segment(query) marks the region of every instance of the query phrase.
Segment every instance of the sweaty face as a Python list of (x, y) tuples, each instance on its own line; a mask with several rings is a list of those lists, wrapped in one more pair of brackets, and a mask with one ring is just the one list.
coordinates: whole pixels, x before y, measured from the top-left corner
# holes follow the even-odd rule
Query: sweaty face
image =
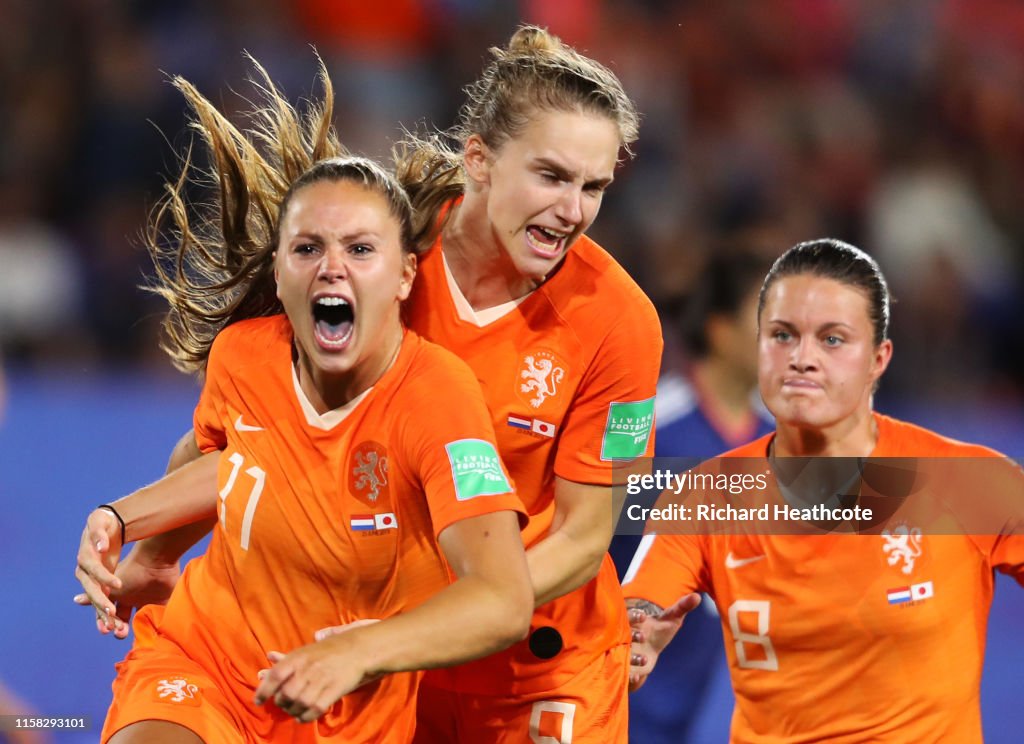
[(575, 240), (591, 225), (598, 213), (605, 188), (611, 183), (619, 149), (619, 133), (614, 121), (600, 115), (570, 112), (537, 112), (519, 135), (505, 142), (496, 150), (488, 150), (486, 167), (487, 212), (497, 241), (521, 275), (541, 280), (555, 267)]
[(275, 261), (278, 296), (292, 325), (301, 365), (321, 389), (325, 384), (355, 387), (357, 393), (373, 384), (388, 366), (401, 340), (399, 304), (408, 296), (415, 270), (414, 259), (401, 250), (399, 222), (391, 215), (386, 199), (374, 190), (350, 181), (319, 181), (296, 191), (282, 220)]
[(869, 415), (874, 384), (884, 371), (891, 356), (891, 343), (887, 340), (875, 347), (867, 297), (860, 290), (835, 280), (808, 275), (797, 275), (776, 280), (769, 290), (760, 319), (758, 350), (759, 386), (763, 400), (780, 424), (813, 429), (821, 429)]

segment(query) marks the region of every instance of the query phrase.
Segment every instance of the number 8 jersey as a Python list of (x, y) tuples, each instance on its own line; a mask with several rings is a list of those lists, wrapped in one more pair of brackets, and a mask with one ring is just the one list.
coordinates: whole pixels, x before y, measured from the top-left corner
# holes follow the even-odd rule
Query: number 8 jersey
[[(1024, 585), (1024, 539), (1017, 526), (1005, 534), (915, 534), (911, 544), (901, 547), (899, 536), (860, 534), (791, 535), (739, 534), (733, 535), (661, 534), (644, 537), (623, 584), (624, 596), (646, 599), (666, 608), (692, 590), (711, 594), (721, 615), (727, 656), (736, 700), (730, 739), (733, 743), (764, 742), (982, 742), (979, 691), (988, 612), (992, 600), (994, 568), (1010, 574)], [(916, 426), (876, 414), (879, 436), (872, 458), (968, 458), (960, 472), (999, 454), (984, 447), (956, 442)], [(766, 458), (770, 435), (731, 452), (723, 457)], [(1021, 493), (1019, 469), (1010, 466), (1010, 487)], [(993, 475), (999, 466), (979, 468)]]

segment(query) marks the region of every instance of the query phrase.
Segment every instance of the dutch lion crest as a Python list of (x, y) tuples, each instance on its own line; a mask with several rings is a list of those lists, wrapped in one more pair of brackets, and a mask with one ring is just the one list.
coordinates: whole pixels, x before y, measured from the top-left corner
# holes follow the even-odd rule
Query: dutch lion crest
[(168, 698), (168, 702), (180, 703), (189, 700), (194, 700), (199, 688), (197, 685), (190, 683), (184, 678), (178, 678), (169, 680), (161, 680), (157, 686), (157, 692), (160, 699)]
[(376, 501), (383, 486), (387, 484), (387, 458), (380, 456), (376, 451), (370, 451), (364, 454), (356, 453), (356, 464), (353, 473), (356, 478), (356, 488), (368, 492), (368, 496), (371, 501)]
[(539, 352), (525, 356), (519, 375), (519, 392), (528, 396), (530, 405), (534, 408), (539, 408), (546, 399), (557, 394), (559, 387), (565, 376), (565, 368), (555, 356), (548, 352)]
[(902, 573), (908, 575), (912, 572), (916, 560), (922, 553), (921, 543), (922, 531), (918, 527), (911, 528), (902, 523), (895, 526), (892, 530), (886, 529), (881, 533), (885, 543), (883, 550), (887, 557), (889, 566), (894, 566), (903, 560)]
[(350, 456), (348, 468), (348, 483), (350, 492), (358, 499), (368, 506), (376, 506), (378, 502), (387, 492), (389, 463), (386, 449), (382, 444), (372, 441), (364, 441), (357, 446)]

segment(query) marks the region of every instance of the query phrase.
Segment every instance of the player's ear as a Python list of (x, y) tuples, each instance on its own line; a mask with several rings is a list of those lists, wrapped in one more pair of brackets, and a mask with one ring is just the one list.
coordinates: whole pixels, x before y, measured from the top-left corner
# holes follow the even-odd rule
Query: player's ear
[(883, 375), (891, 360), (893, 351), (893, 342), (889, 339), (885, 339), (875, 350), (873, 369), (872, 372), (873, 380), (876, 384), (879, 379)]
[(489, 182), (489, 176), (490, 166), (493, 161), (493, 153), (479, 134), (471, 134), (466, 141), (463, 154), (464, 167), (470, 183), (481, 186)]
[(403, 252), (402, 275), (399, 287), (398, 300), (402, 301), (406, 300), (411, 292), (417, 269), (417, 255), (410, 251), (408, 252)]

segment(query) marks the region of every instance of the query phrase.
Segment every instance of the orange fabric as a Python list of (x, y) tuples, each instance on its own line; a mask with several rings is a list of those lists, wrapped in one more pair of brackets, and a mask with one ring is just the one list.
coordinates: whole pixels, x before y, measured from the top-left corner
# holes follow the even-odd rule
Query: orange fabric
[[(639, 568), (623, 587), (624, 594), (668, 606), (689, 591), (706, 591), (712, 595), (722, 617), (726, 651), (737, 701), (732, 720), (731, 740), (737, 743), (954, 741), (960, 743), (981, 742), (979, 687), (994, 568), (1011, 573), (1024, 585), (1024, 537), (923, 534), (915, 560), (893, 560), (881, 535), (661, 535), (645, 537), (638, 551)], [(993, 450), (949, 440), (924, 429), (875, 414), (880, 436), (871, 457), (995, 457)], [(765, 458), (771, 435), (728, 453), (727, 457)], [(917, 585), (922, 600), (891, 603), (890, 593)]]
[[(215, 341), (195, 422), (197, 441), (204, 451), (221, 449), (219, 523), (206, 554), (190, 563), (166, 607), (154, 610), (152, 628), (140, 628), (141, 647), (179, 655), (194, 662), (214, 680), (252, 740), (293, 740), (281, 731), (288, 718), (270, 703), (258, 709), (251, 704), (259, 669), (266, 667), (269, 650), (288, 651), (313, 641), (315, 630), (364, 618), (386, 618), (416, 606), (448, 584), (448, 575), (435, 536), (455, 521), (499, 510), (522, 510), (517, 497), (506, 491), (474, 497), (458, 489), (445, 445), (467, 439), (493, 442), (493, 432), (478, 386), (470, 371), (451, 354), (407, 332), (396, 362), (345, 418), (330, 428), (314, 425), (301, 408), (291, 362), (291, 331), (286, 319), (279, 316), (237, 323), (223, 331)], [(309, 730), (349, 742), (407, 741), (413, 726), (413, 698), (418, 674), (394, 674), (347, 695)], [(149, 657), (140, 654), (128, 664), (145, 666)], [(147, 624), (147, 607), (138, 621)]]
[(225, 744), (245, 741), (239, 733), (240, 725), (231, 712), (232, 707), (214, 679), (177, 649), (159, 650), (152, 646), (130, 651), (126, 660), (116, 665), (118, 675), (113, 685), (114, 699), (107, 716), (99, 741), (104, 742), (127, 725), (145, 720), (161, 720), (179, 724), (191, 730), (209, 743)]
[[(202, 737), (207, 744), (257, 744), (263, 742), (287, 741), (296, 744), (318, 744), (333, 738), (337, 728), (323, 719), (312, 724), (300, 724), (271, 704), (258, 709), (252, 705), (252, 689), (239, 682), (240, 670), (214, 657), (212, 649), (194, 646), (184, 649), (160, 633), (161, 607), (149, 605), (139, 611), (133, 623), (133, 631), (149, 639), (143, 645), (135, 644), (125, 660), (116, 665), (118, 674), (113, 685), (114, 700), (108, 712), (101, 737), (102, 743), (128, 725), (145, 720), (164, 720), (184, 726)], [(366, 722), (367, 731), (363, 738), (351, 741), (410, 742), (415, 722), (406, 710), (403, 716), (392, 719), (383, 729), (380, 721)], [(384, 690), (379, 682), (360, 689), (345, 698), (345, 702), (375, 706), (377, 697), (386, 694), (394, 696), (409, 708), (414, 691), (403, 678), (400, 684)]]
[(541, 692), (520, 696), (487, 696), (464, 692), (451, 692), (423, 685), (418, 698), (417, 723), (414, 744), (450, 744), (455, 741), (483, 744), (520, 744), (524, 742), (570, 742), (574, 744), (625, 744), (628, 739), (627, 712), (627, 676), (624, 670), (628, 663), (629, 645), (620, 645), (593, 660), (568, 683), (559, 688), (556, 694)]
[[(544, 537), (553, 522), (555, 476), (581, 483), (610, 485), (613, 462), (602, 447), (615, 405), (650, 400), (652, 409), (662, 348), (661, 327), (652, 303), (613, 258), (585, 236), (573, 246), (557, 272), (508, 314), (481, 327), (460, 317), (446, 277), (440, 238), (420, 259), (417, 279), (405, 311), (410, 327), (428, 339), (447, 348), (467, 362), (480, 382), (493, 418), (500, 451), (531, 518), (523, 534), (527, 547)], [(599, 656), (628, 639), (628, 627), (614, 565), (607, 556), (598, 576), (582, 587), (537, 609), (530, 631), (550, 625), (560, 633), (564, 646), (552, 659), (541, 659), (530, 650), (529, 640), (515, 644), (508, 650), (454, 669), (429, 671), (426, 682), (448, 689), (492, 695), (515, 695), (559, 689)], [(646, 456), (653, 454), (653, 432), (639, 445)]]

